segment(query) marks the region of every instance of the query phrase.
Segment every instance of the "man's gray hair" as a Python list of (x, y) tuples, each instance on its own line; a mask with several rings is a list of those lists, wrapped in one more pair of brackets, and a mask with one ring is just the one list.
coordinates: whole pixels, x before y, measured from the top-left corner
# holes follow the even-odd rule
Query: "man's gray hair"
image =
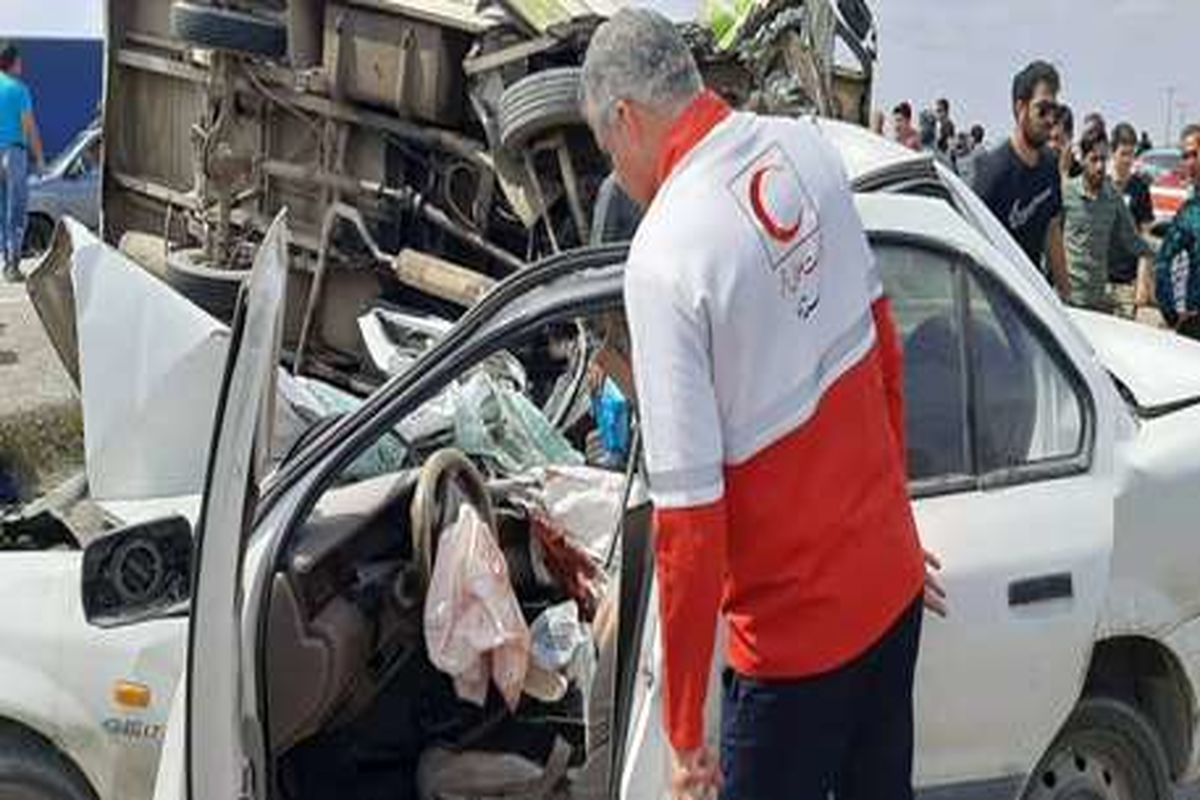
[(582, 80), (582, 98), (585, 114), (594, 115), (591, 123), (607, 126), (615, 103), (620, 100), (631, 100), (673, 116), (680, 112), (703, 90), (703, 82), (690, 50), (673, 23), (656, 11), (639, 8), (624, 8), (595, 30), (585, 57)]

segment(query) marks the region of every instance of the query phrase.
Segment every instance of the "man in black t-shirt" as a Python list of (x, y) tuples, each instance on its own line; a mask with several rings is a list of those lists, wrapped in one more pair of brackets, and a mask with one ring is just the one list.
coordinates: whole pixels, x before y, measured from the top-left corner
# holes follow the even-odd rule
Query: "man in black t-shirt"
[(974, 189), (1021, 246), (1035, 266), (1041, 270), (1044, 256), (1049, 268), (1048, 279), (1064, 301), (1069, 295), (1069, 280), (1063, 241), (1062, 216), (1062, 184), (1056, 157), (1046, 146), (1058, 109), (1057, 97), (1060, 87), (1059, 75), (1053, 66), (1043, 61), (1035, 61), (1016, 75), (1013, 80), (1012, 97), (1016, 126), (1009, 140), (978, 160), (975, 174)]

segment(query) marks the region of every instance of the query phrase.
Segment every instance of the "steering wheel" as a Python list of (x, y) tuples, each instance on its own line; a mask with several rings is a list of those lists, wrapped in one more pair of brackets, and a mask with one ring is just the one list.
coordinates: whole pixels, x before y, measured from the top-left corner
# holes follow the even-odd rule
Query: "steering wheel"
[(437, 539), (443, 529), (457, 520), (462, 503), (469, 503), (492, 531), (496, 532), (496, 523), (490, 496), (482, 475), (462, 451), (451, 447), (438, 451), (428, 458), (420, 473), (410, 508), (413, 551), (423, 590), (428, 587), (436, 557)]

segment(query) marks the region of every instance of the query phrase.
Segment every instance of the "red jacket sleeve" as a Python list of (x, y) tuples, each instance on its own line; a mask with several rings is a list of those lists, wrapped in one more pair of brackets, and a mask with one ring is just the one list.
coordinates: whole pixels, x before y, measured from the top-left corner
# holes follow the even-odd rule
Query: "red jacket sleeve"
[(887, 400), (889, 421), (899, 452), (902, 465), (907, 463), (906, 431), (904, 399), (903, 358), (899, 335), (891, 309), (890, 300), (886, 297), (881, 297), (872, 304), (885, 391)]
[(704, 712), (708, 682), (712, 666), (715, 632), (721, 599), (726, 559), (727, 521), (724, 499), (712, 504), (691, 508), (661, 510), (656, 513), (656, 567), (659, 584), (660, 628), (662, 632), (665, 667), (665, 724), (671, 744), (678, 753), (695, 750), (704, 743)]

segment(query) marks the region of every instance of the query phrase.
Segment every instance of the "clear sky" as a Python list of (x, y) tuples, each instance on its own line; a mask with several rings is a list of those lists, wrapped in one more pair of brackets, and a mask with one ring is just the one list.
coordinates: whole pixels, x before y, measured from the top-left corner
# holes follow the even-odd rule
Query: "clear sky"
[[(1078, 121), (1089, 111), (1100, 110), (1110, 125), (1124, 119), (1149, 132), (1156, 143), (1163, 139), (1166, 121), (1167, 87), (1174, 86), (1173, 134), (1178, 131), (1181, 102), (1188, 120), (1200, 120), (1200, 71), (1195, 57), (1200, 48), (1200, 0), (868, 0), (876, 10), (880, 39), (880, 62), (874, 102), (887, 110), (904, 98), (918, 107), (931, 104), (936, 97), (945, 96), (952, 100), (953, 116), (961, 126), (981, 121), (993, 139), (1011, 129), (1010, 95), (1012, 74), (1033, 58), (1044, 58), (1059, 66), (1065, 84), (1062, 99), (1071, 105)], [(694, 14), (699, 0), (640, 0), (677, 16)]]
[(0, 0), (0, 38), (99, 38), (102, 34), (104, 0)]

